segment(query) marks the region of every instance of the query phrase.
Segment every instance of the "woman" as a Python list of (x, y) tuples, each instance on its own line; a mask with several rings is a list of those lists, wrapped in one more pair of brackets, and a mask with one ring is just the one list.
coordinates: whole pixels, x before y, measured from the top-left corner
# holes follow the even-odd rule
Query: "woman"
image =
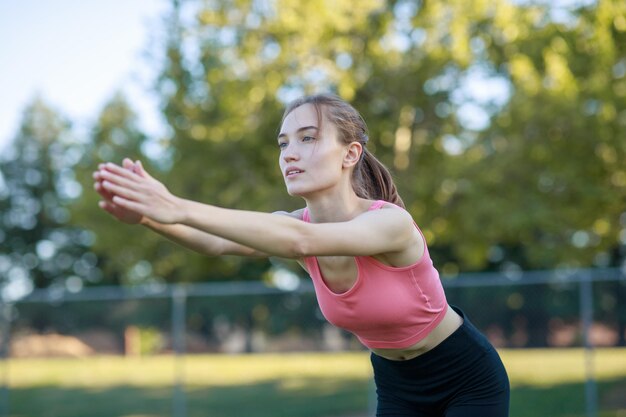
[(124, 161), (122, 167), (109, 163), (101, 165), (94, 175), (96, 189), (103, 198), (99, 206), (125, 223), (140, 223), (189, 248), (208, 255), (278, 256), (297, 260), (312, 278), (321, 311), (330, 322), (353, 333), (370, 349), (378, 397), (377, 416), (503, 417), (508, 415), (509, 385), (506, 372), (496, 351), (459, 310), (448, 305), (436, 270), (433, 266), (423, 235), (403, 205), (388, 171), (367, 149), (367, 128), (359, 113), (347, 103), (333, 95), (315, 95), (297, 100), (286, 108), (278, 137), (279, 163), (289, 195), (304, 198), (307, 207), (293, 212), (264, 213), (221, 208), (176, 197), (143, 169), (140, 162)]

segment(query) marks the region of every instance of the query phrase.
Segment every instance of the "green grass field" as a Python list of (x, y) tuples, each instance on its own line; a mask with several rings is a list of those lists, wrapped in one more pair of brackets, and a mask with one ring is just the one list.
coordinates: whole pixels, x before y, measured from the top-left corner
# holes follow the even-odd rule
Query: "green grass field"
[[(137, 358), (106, 357), (36, 360), (13, 359), (5, 363), (2, 374), (9, 387), (9, 417), (163, 417), (172, 415), (174, 383), (181, 370), (185, 383), (186, 408), (188, 417), (283, 417), (365, 416), (373, 391), (368, 353), (293, 353), (295, 354), (223, 355), (189, 356), (178, 362), (169, 356)], [(581, 417), (585, 416), (584, 389), (584, 353), (580, 350), (552, 350), (501, 350), (512, 384), (511, 417)], [(626, 417), (626, 349), (600, 349), (594, 353), (594, 371), (599, 393), (600, 417)]]

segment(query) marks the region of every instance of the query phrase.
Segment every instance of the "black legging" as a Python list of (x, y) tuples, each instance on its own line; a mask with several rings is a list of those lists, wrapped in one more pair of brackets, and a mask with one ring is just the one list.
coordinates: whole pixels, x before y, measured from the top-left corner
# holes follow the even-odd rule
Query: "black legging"
[(463, 324), (449, 337), (433, 349), (413, 359), (405, 361), (392, 361), (372, 353), (371, 358), (374, 371), (378, 401), (376, 417), (507, 417), (509, 413), (509, 383), (507, 374), (498, 354), (491, 344), (471, 323), (457, 307), (451, 307), (463, 317)]

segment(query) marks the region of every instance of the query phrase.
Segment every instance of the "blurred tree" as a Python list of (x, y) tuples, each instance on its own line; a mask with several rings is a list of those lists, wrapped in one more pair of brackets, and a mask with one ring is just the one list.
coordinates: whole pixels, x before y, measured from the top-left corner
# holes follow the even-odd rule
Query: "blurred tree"
[[(186, 2), (179, 6), (174, 2), (166, 61), (159, 85), (164, 101), (165, 115), (172, 129), (171, 145), (174, 150), (173, 167), (165, 181), (172, 190), (188, 197), (219, 205), (268, 211), (297, 208), (303, 203), (286, 195), (278, 167), (276, 141), (282, 109), (286, 102), (302, 94), (322, 90), (336, 91), (348, 99), (354, 99), (359, 86), (371, 78), (374, 71), (384, 74), (384, 62), (389, 59), (379, 43), (393, 19), (393, 10), (375, 1), (362, 1), (356, 9), (350, 1), (324, 2), (283, 1), (276, 4), (248, 1), (225, 1), (221, 2)], [(271, 266), (265, 261), (223, 258), (205, 261), (195, 269), (186, 263), (185, 270), (194, 276), (209, 272), (219, 277), (227, 276), (256, 278)], [(376, 108), (385, 110), (385, 98), (380, 98)], [(193, 16), (185, 21), (179, 16)]]
[(78, 292), (84, 281), (97, 281), (100, 277), (96, 255), (88, 250), (94, 238), (93, 232), (72, 225), (68, 207), (81, 194), (81, 188), (74, 176), (73, 167), (80, 157), (82, 146), (73, 135), (68, 121), (40, 99), (35, 99), (25, 109), (21, 126), (17, 135), (0, 160), (0, 171), (2, 178), (0, 185), (0, 269), (2, 296), (12, 300), (28, 294), (34, 288), (54, 287)]
[(116, 93), (103, 108), (91, 133), (89, 142), (76, 168), (77, 176), (86, 193), (72, 207), (72, 212), (75, 223), (92, 231), (95, 235), (94, 250), (98, 253), (104, 274), (104, 278), (99, 284), (121, 284), (125, 285), (142, 284), (159, 279), (171, 272), (160, 260), (175, 249), (173, 245), (138, 225), (129, 226), (118, 222), (97, 206), (100, 196), (93, 189), (93, 179), (92, 174), (100, 163), (112, 161), (120, 164), (125, 157), (135, 160), (141, 160), (147, 170), (157, 175), (159, 172), (145, 156), (143, 150), (151, 142), (138, 126), (137, 116), (122, 93)]
[[(521, 269), (618, 264), (623, 257), (623, 206), (626, 178), (620, 164), (625, 152), (623, 139), (625, 70), (623, 1), (607, 0), (566, 7), (548, 2), (472, 1), (362, 1), (357, 8), (351, 1), (230, 1), (172, 2), (161, 74), (157, 85), (170, 131), (167, 146), (171, 151), (171, 168), (161, 177), (175, 194), (218, 205), (269, 211), (296, 208), (302, 203), (286, 195), (277, 166), (274, 142), (284, 104), (299, 95), (319, 91), (336, 91), (362, 112), (370, 127), (370, 147), (395, 173), (403, 197), (430, 244), (435, 261), (445, 275), (453, 276), (460, 271), (499, 269), (514, 275)], [(158, 259), (168, 264), (168, 279), (257, 278), (271, 266), (267, 261), (224, 258), (210, 259), (174, 252)]]
[[(626, 140), (622, 132), (626, 123), (626, 6), (622, 1), (603, 0), (577, 9), (560, 9), (556, 6), (521, 6), (516, 9), (498, 8), (490, 26), (483, 29), (481, 36), (485, 59), (495, 71), (512, 84), (511, 97), (505, 107), (494, 115), (491, 125), (480, 133), (462, 156), (468, 160), (457, 181), (445, 214), (455, 225), (447, 230), (464, 237), (455, 244), (455, 252), (467, 259), (476, 247), (483, 248), (481, 257), (470, 263), (482, 268), (491, 259), (505, 266), (513, 263), (524, 269), (537, 268), (607, 266), (619, 264), (623, 259), (618, 250), (624, 243), (624, 203), (626, 196), (626, 176), (623, 166), (626, 149)], [(446, 232), (448, 242), (457, 238)]]
[[(360, 2), (357, 8), (352, 1), (269, 1), (174, 2), (165, 63), (159, 84), (167, 120), (172, 127), (173, 167), (166, 180), (173, 191), (212, 204), (269, 211), (300, 206), (301, 202), (287, 198), (276, 165), (277, 152), (271, 148), (284, 104), (299, 95), (320, 91), (336, 91), (362, 112), (370, 127), (370, 147), (394, 172), (406, 205), (424, 232), (437, 265), (446, 277), (462, 271), (498, 269), (515, 280), (523, 269), (614, 265), (623, 261), (625, 175), (622, 168), (626, 143), (623, 138), (626, 59), (624, 52), (625, 13), (623, 1), (607, 0), (566, 7), (548, 2), (468, 1), (453, 0), (430, 2), (411, 0)], [(223, 277), (226, 271), (239, 278), (244, 270), (257, 277), (268, 265), (258, 261), (217, 259), (198, 266), (191, 274), (202, 274), (203, 268)], [(532, 323), (544, 323), (551, 312), (547, 292), (527, 298), (536, 306)], [(538, 328), (528, 329), (533, 345), (545, 343)]]
[[(515, 280), (524, 269), (620, 265), (626, 254), (626, 172), (624, 168), (626, 113), (626, 2), (614, 0), (575, 3), (443, 0), (435, 2), (412, 0), (379, 1), (319, 0), (242, 0), (172, 1), (157, 88), (169, 130), (167, 138), (146, 138), (124, 96), (118, 95), (102, 110), (87, 147), (75, 141), (66, 122), (38, 100), (28, 108), (16, 142), (1, 162), (0, 205), (2, 212), (0, 270), (6, 278), (5, 289), (18, 292), (32, 278), (35, 286), (46, 286), (62, 275), (74, 289), (82, 281), (129, 284), (142, 283), (157, 276), (169, 281), (259, 279), (291, 265), (271, 265), (269, 261), (232, 258), (207, 258), (185, 251), (141, 228), (118, 224), (96, 207), (97, 194), (91, 190), (91, 173), (101, 160), (143, 159), (147, 168), (177, 195), (222, 206), (268, 211), (299, 208), (303, 203), (286, 195), (277, 162), (276, 137), (284, 104), (302, 94), (324, 91), (337, 92), (362, 112), (370, 128), (370, 149), (393, 170), (404, 201), (426, 236), (436, 265), (446, 277), (473, 270), (498, 270)], [(544, 292), (521, 291), (501, 302), (500, 311), (532, 304), (539, 313), (531, 322), (541, 322), (558, 308)], [(469, 298), (484, 297), (480, 289), (466, 291)], [(95, 250), (103, 263), (88, 249), (96, 235)], [(617, 305), (623, 305), (623, 291), (615, 294)], [(70, 170), (80, 158), (75, 180)], [(541, 344), (535, 328), (531, 343)], [(104, 267), (106, 279), (100, 281), (99, 266)]]

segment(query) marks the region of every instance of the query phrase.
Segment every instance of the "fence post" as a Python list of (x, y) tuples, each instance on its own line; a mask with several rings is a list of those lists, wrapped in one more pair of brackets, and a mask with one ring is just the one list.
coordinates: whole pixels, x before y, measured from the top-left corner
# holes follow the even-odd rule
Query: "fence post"
[(186, 300), (187, 296), (185, 287), (181, 285), (176, 285), (172, 293), (172, 342), (175, 354), (174, 363), (175, 361), (175, 383), (173, 399), (173, 417), (186, 417), (186, 400), (184, 390), (184, 368), (185, 340), (185, 334)]
[(9, 398), (8, 375), (8, 358), (10, 349), (11, 317), (12, 316), (11, 305), (0, 300), (0, 335), (1, 339), (0, 346), (0, 359), (2, 363), (2, 378), (0, 396), (0, 417), (6, 417), (9, 415)]
[(585, 361), (585, 393), (586, 417), (597, 417), (597, 390), (594, 375), (593, 346), (590, 339), (590, 331), (593, 320), (593, 283), (590, 274), (584, 271), (580, 284), (580, 310)]

